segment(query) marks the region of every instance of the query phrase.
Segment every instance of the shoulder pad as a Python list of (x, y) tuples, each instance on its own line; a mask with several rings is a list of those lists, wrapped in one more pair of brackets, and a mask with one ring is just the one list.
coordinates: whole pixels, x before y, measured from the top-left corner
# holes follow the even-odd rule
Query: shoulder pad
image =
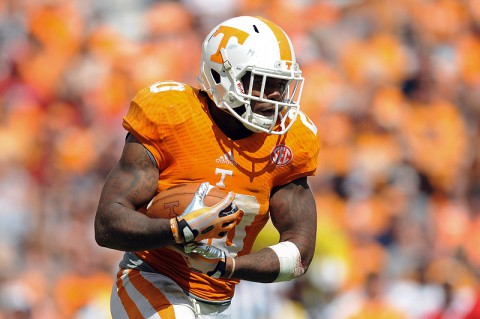
[(165, 82), (158, 82), (148, 87), (141, 89), (132, 100), (131, 108), (135, 107), (140, 109), (151, 121), (160, 124), (175, 124), (182, 123), (189, 119), (192, 115), (192, 108), (195, 102), (198, 103), (194, 90), (189, 86), (178, 82), (169, 81)]

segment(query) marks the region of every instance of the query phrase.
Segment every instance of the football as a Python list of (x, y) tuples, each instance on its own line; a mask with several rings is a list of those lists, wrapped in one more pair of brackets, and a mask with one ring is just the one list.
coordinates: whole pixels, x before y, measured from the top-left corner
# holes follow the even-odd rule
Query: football
[[(162, 191), (155, 196), (148, 205), (146, 211), (146, 215), (153, 218), (158, 218), (169, 219), (182, 214), (185, 209), (193, 199), (194, 195), (201, 183), (190, 183), (188, 184), (180, 184)], [(205, 197), (204, 202), (205, 206), (212, 206), (216, 204), (226, 197), (227, 193), (216, 187), (212, 186)]]

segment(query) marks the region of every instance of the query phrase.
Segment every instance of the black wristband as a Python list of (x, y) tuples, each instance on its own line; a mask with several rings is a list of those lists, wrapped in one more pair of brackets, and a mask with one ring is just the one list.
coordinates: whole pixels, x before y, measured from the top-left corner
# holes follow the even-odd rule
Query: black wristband
[(189, 243), (194, 242), (194, 241), (198, 234), (198, 230), (192, 230), (188, 223), (184, 220), (185, 219), (179, 220), (177, 218), (178, 230), (180, 235), (185, 243)]
[(218, 262), (217, 266), (213, 271), (209, 272), (207, 272), (207, 275), (212, 278), (220, 278), (224, 276), (226, 269), (226, 258), (224, 258)]

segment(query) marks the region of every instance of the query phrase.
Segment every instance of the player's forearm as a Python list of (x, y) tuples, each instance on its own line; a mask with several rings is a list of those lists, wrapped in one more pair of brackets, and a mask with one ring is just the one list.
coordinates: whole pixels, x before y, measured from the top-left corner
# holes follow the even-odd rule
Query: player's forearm
[(96, 241), (100, 246), (123, 251), (134, 251), (151, 249), (175, 243), (170, 227), (169, 219), (152, 219), (139, 212), (137, 212), (118, 203), (114, 203), (100, 207), (95, 220), (95, 237)]
[[(265, 248), (255, 253), (235, 258), (234, 262), (227, 263), (226, 274), (232, 274), (231, 278), (257, 282), (269, 283), (276, 281), (279, 276), (280, 270), (280, 263), (278, 255), (270, 248)], [(305, 273), (307, 269), (311, 260), (306, 261), (301, 264)]]
[(243, 256), (236, 257), (234, 262), (235, 264), (234, 269), (231, 268), (233, 263), (227, 263), (226, 273), (230, 275), (233, 271), (231, 278), (257, 282), (267, 283), (272, 282), (277, 278), (279, 271), (279, 262), (273, 250), (265, 248), (255, 253)]

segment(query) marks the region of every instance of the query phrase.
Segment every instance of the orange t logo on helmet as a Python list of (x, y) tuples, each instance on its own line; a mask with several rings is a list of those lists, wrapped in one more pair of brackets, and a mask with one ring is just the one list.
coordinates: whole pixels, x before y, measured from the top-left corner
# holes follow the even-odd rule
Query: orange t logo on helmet
[(249, 35), (248, 33), (238, 29), (232, 27), (226, 26), (220, 26), (217, 30), (212, 37), (214, 37), (221, 33), (224, 35), (222, 39), (216, 52), (210, 56), (210, 60), (217, 63), (222, 64), (223, 62), (222, 55), (221, 57), (220, 50), (223, 48), (225, 48), (230, 38), (235, 37), (238, 39), (238, 44), (243, 44)]

